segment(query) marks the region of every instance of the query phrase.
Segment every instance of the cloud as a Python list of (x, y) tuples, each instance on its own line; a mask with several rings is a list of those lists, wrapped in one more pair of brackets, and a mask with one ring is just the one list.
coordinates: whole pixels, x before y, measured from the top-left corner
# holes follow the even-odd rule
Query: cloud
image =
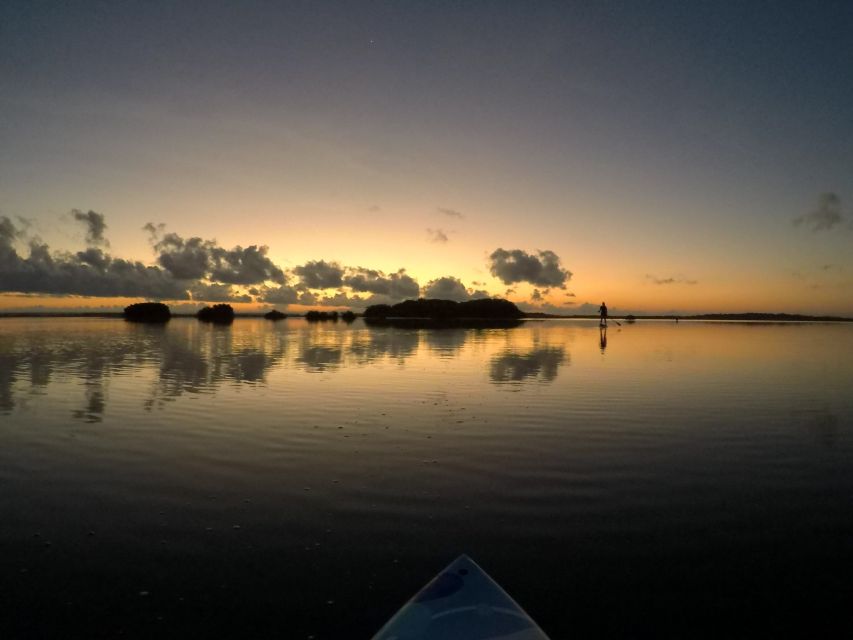
[(499, 279), (506, 285), (522, 282), (527, 282), (536, 286), (565, 288), (565, 283), (572, 278), (572, 273), (566, 269), (562, 268), (559, 256), (550, 250), (538, 251), (536, 255), (528, 253), (520, 249), (506, 250), (498, 248), (489, 257), (489, 266), (491, 274)]
[(360, 267), (347, 269), (347, 274), (343, 281), (344, 286), (350, 287), (353, 291), (383, 295), (394, 301), (398, 301), (418, 297), (420, 290), (418, 282), (401, 269), (394, 273), (387, 275), (381, 271)]
[(298, 290), (291, 286), (284, 285), (276, 288), (268, 288), (263, 291), (259, 301), (275, 304), (287, 305), (292, 304), (297, 302), (300, 294)]
[(243, 248), (238, 245), (229, 251), (215, 246), (211, 252), (213, 267), (208, 278), (212, 280), (225, 283), (246, 285), (262, 283), (266, 281), (271, 281), (281, 284), (286, 282), (284, 272), (267, 257), (268, 247), (264, 246), (253, 245)]
[(381, 207), (379, 205), (375, 204), (370, 206), (367, 209), (368, 212), (377, 212), (381, 211)]
[(224, 302), (247, 303), (253, 302), (253, 298), (247, 294), (238, 294), (230, 284), (210, 283), (197, 282), (190, 286), (190, 290), (193, 300), (211, 302)]
[(178, 279), (194, 280), (204, 278), (210, 269), (211, 263), (211, 251), (216, 245), (211, 241), (206, 241), (199, 237), (183, 238), (176, 233), (164, 233), (165, 226), (161, 224), (156, 226), (149, 222), (142, 228), (151, 234), (152, 245), (157, 255), (156, 261), (174, 277)]
[(92, 247), (75, 254), (51, 252), (49, 246), (35, 239), (30, 240), (28, 257), (19, 256), (13, 243), (23, 238), (23, 233), (6, 217), (0, 217), (0, 286), (4, 292), (38, 293), (53, 295), (73, 295), (103, 297), (138, 297), (179, 300), (188, 298), (187, 287), (163, 269), (113, 257), (98, 248)]
[(538, 302), (543, 300), (543, 296), (539, 289), (534, 289), (534, 290), (531, 296), (531, 301), (536, 301)]
[(157, 255), (157, 262), (176, 278), (189, 280), (206, 279), (217, 282), (242, 285), (261, 284), (268, 281), (284, 284), (286, 280), (283, 270), (273, 263), (267, 256), (268, 246), (251, 245), (245, 248), (238, 245), (229, 250), (222, 247), (212, 240), (204, 240), (199, 237), (184, 238), (173, 232), (165, 234), (165, 226), (148, 223), (143, 227), (150, 234), (153, 247)]
[(841, 210), (841, 199), (836, 193), (821, 193), (816, 209), (794, 218), (793, 221), (794, 226), (799, 226), (804, 225), (810, 228), (814, 233), (823, 230), (830, 230), (836, 225), (841, 223), (844, 217)]
[(437, 212), (441, 214), (452, 218), (463, 219), (464, 217), (463, 213), (459, 211), (450, 208), (438, 207)]
[(75, 208), (71, 212), (72, 217), (76, 220), (84, 223), (87, 229), (86, 236), (86, 240), (87, 244), (95, 246), (110, 246), (104, 235), (106, 225), (104, 215), (91, 210), (84, 212)]
[(660, 278), (648, 273), (645, 277), (652, 282), (657, 285), (681, 284), (692, 285), (698, 284), (698, 280), (688, 279), (682, 276)]
[(332, 295), (325, 296), (318, 301), (324, 306), (333, 306), (338, 307), (356, 305), (360, 306), (363, 302), (363, 299), (359, 295), (349, 296), (343, 291), (339, 291)]
[(310, 261), (300, 266), (294, 267), (293, 272), (300, 277), (300, 283), (305, 287), (312, 289), (324, 289), (340, 287), (343, 283), (343, 278), (344, 270), (337, 262), (327, 262), (323, 260)]
[(485, 298), (490, 297), (487, 291), (481, 290), (473, 290), (467, 289), (459, 279), (451, 276), (447, 276), (432, 280), (424, 286), (423, 294), (425, 298), (432, 298), (457, 301), (459, 302), (478, 298)]
[(539, 379), (544, 382), (551, 382), (556, 379), (559, 368), (568, 358), (564, 348), (547, 346), (525, 353), (506, 351), (493, 358), (490, 367), (490, 379), (495, 382), (520, 382), (530, 379)]
[(448, 242), (449, 239), (445, 231), (439, 228), (436, 229), (428, 228), (426, 230), (431, 242), (435, 243), (439, 243), (443, 244)]

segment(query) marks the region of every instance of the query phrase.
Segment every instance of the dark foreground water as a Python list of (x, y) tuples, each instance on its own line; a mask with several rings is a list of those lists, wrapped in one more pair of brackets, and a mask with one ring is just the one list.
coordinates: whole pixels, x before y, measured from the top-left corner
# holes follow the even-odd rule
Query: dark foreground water
[(469, 553), (518, 600), (553, 638), (802, 637), (853, 635), (853, 326), (680, 323), (641, 323), (610, 328), (605, 347), (595, 323), (550, 320), (502, 330), (408, 330), (287, 321), (241, 320), (226, 328), (178, 318), (161, 328), (105, 319), (0, 319), (0, 638), (368, 638), (405, 600), (457, 554)]

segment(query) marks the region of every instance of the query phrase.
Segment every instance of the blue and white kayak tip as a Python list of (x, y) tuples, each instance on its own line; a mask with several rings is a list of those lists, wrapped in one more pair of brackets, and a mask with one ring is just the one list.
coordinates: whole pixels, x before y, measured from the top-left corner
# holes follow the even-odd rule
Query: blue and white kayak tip
[(548, 640), (547, 636), (516, 602), (468, 556), (462, 554), (403, 606), (375, 636), (372, 640)]

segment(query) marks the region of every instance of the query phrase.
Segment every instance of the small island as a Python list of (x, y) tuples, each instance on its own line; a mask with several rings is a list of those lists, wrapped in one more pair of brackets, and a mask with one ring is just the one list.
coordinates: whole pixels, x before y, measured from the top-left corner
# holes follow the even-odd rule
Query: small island
[(229, 304), (217, 304), (211, 307), (206, 306), (197, 312), (196, 316), (200, 321), (221, 324), (229, 324), (233, 322), (234, 318), (234, 310)]
[(288, 316), (287, 315), (275, 309), (274, 309), (264, 314), (264, 318), (269, 320), (276, 321), (284, 319)]
[(324, 311), (310, 310), (305, 315), (305, 319), (310, 322), (331, 321), (338, 321), (339, 315), (337, 311), (328, 312)]
[(352, 310), (348, 310), (341, 313), (340, 318), (348, 324), (354, 322), (357, 316)]
[(393, 305), (374, 305), (366, 309), (364, 316), (366, 323), (376, 325), (390, 325), (436, 327), (448, 326), (455, 327), (510, 327), (519, 325), (525, 314), (513, 303), (505, 299), (488, 298), (459, 302), (449, 300), (421, 298), (417, 300), (409, 300)]
[(165, 303), (151, 302), (146, 302), (132, 304), (124, 308), (124, 316), (125, 320), (133, 322), (152, 323), (164, 323), (170, 320), (171, 314), (169, 307)]

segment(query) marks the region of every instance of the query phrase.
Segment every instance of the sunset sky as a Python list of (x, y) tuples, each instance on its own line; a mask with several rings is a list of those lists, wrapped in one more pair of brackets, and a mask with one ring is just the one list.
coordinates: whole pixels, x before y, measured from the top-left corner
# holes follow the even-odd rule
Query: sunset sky
[(604, 300), (617, 312), (773, 311), (853, 315), (853, 6), (852, 2), (410, 2), (382, 3), (284, 2), (68, 3), (4, 0), (0, 10), (0, 311), (115, 307), (140, 299), (166, 299), (177, 307), (228, 299), (241, 309), (351, 307), (424, 295), (457, 299), (483, 295), (507, 297), (531, 310), (587, 312)]

